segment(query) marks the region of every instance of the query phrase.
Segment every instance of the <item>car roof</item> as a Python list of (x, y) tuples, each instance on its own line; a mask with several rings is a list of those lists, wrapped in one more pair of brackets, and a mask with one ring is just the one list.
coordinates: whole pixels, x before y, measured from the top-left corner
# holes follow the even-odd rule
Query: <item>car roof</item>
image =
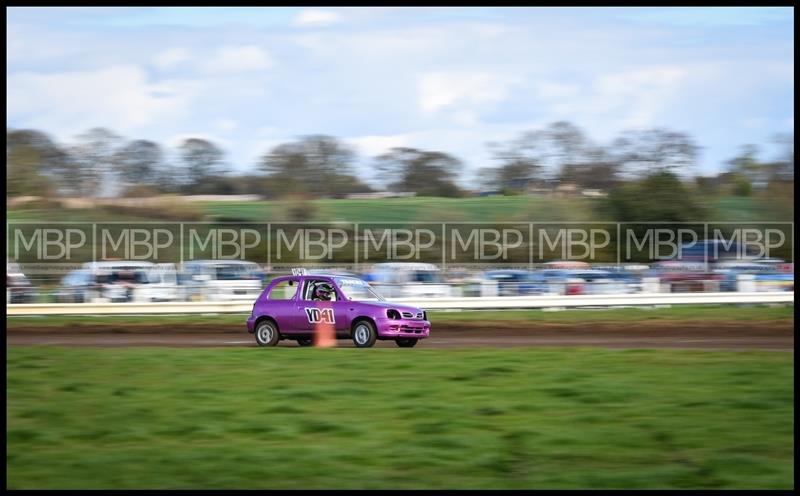
[(184, 266), (185, 265), (195, 264), (200, 265), (258, 265), (254, 262), (243, 260), (192, 260), (184, 262)]
[(436, 265), (428, 263), (410, 262), (385, 262), (383, 263), (379, 263), (374, 266), (377, 269), (402, 270), (434, 271), (438, 271), (439, 269)]
[(100, 261), (96, 262), (87, 262), (83, 264), (83, 269), (102, 269), (125, 268), (149, 268), (154, 266), (153, 262), (141, 261)]

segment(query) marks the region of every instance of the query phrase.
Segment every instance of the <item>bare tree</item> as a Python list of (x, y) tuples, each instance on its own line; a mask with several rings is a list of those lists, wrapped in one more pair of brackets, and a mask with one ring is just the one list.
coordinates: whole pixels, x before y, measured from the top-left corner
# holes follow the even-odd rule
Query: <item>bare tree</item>
[(7, 194), (12, 195), (32, 194), (38, 195), (67, 189), (67, 182), (71, 176), (69, 156), (44, 133), (36, 130), (15, 130), (7, 129)]
[(267, 189), (270, 194), (279, 196), (292, 193), (303, 193), (318, 197), (323, 196), (338, 197), (348, 193), (370, 191), (370, 187), (359, 180), (353, 173), (353, 165), (356, 155), (352, 149), (334, 137), (322, 135), (304, 136), (295, 142), (282, 144), (274, 148), (261, 159), (260, 167), (267, 175)]
[(643, 176), (666, 170), (684, 176), (692, 172), (696, 163), (700, 148), (688, 134), (659, 128), (645, 130), (627, 131), (614, 141), (612, 147), (619, 163), (623, 174), (629, 176)]
[(70, 148), (69, 152), (75, 162), (74, 180), (80, 185), (80, 193), (85, 195), (98, 196), (110, 190), (109, 177), (113, 169), (114, 156), (121, 142), (122, 138), (111, 131), (104, 128), (93, 128), (77, 137), (77, 143)]
[(207, 140), (198, 138), (188, 138), (180, 145), (179, 151), (184, 170), (183, 183), (187, 191), (195, 191), (205, 186), (207, 181), (216, 176), (224, 175), (227, 171), (224, 161), (224, 152), (213, 143)]
[(115, 171), (120, 178), (125, 182), (131, 184), (141, 184), (148, 185), (154, 183), (156, 177), (162, 166), (163, 154), (159, 145), (155, 142), (144, 140), (135, 140), (129, 142), (115, 153), (114, 160)]
[(455, 181), (462, 166), (462, 162), (456, 158), (443, 152), (419, 150), (414, 148), (397, 147), (392, 149), (387, 153), (376, 158), (376, 165), (388, 178), (389, 188), (396, 191), (413, 192), (421, 196), (459, 196), (461, 192)]

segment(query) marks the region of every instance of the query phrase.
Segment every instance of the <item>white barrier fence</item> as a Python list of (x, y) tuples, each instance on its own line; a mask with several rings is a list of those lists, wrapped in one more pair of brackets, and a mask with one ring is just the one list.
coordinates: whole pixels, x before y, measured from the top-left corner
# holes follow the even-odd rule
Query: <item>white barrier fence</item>
[[(642, 306), (699, 304), (794, 304), (794, 292), (775, 292), (676, 293), (603, 294), (597, 295), (547, 295), (503, 297), (392, 298), (393, 302), (415, 306), (428, 310), (511, 309)], [(254, 300), (247, 301), (127, 303), (7, 304), (7, 316), (65, 315), (182, 314), (250, 313)]]

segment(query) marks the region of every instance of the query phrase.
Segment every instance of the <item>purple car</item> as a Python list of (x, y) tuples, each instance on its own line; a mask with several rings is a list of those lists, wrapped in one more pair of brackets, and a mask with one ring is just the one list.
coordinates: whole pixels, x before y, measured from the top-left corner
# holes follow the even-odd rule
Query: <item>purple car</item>
[(414, 307), (392, 304), (386, 301), (371, 288), (367, 282), (352, 276), (295, 275), (275, 278), (257, 299), (247, 323), (248, 332), (253, 333), (259, 346), (274, 346), (282, 339), (296, 340), (300, 346), (312, 345), (315, 331), (320, 325), (333, 326), (337, 338), (352, 338), (357, 347), (372, 347), (377, 340), (393, 340), (401, 347), (414, 347), (419, 340), (429, 336), (430, 324), (425, 311)]

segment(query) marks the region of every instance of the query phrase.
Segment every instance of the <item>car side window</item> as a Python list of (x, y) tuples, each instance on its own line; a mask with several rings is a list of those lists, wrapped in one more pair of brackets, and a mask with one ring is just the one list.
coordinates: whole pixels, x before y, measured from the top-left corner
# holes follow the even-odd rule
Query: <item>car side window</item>
[[(328, 301), (337, 301), (337, 296), (336, 291), (330, 282), (323, 280), (319, 280), (307, 279), (302, 295), (302, 299), (307, 301), (322, 300), (321, 294), (327, 294)], [(318, 288), (323, 288), (322, 292), (317, 291)], [(328, 290), (330, 291), (323, 291)]]
[(298, 281), (295, 279), (289, 279), (277, 283), (270, 291), (268, 298), (270, 300), (290, 300), (294, 298), (298, 288)]

